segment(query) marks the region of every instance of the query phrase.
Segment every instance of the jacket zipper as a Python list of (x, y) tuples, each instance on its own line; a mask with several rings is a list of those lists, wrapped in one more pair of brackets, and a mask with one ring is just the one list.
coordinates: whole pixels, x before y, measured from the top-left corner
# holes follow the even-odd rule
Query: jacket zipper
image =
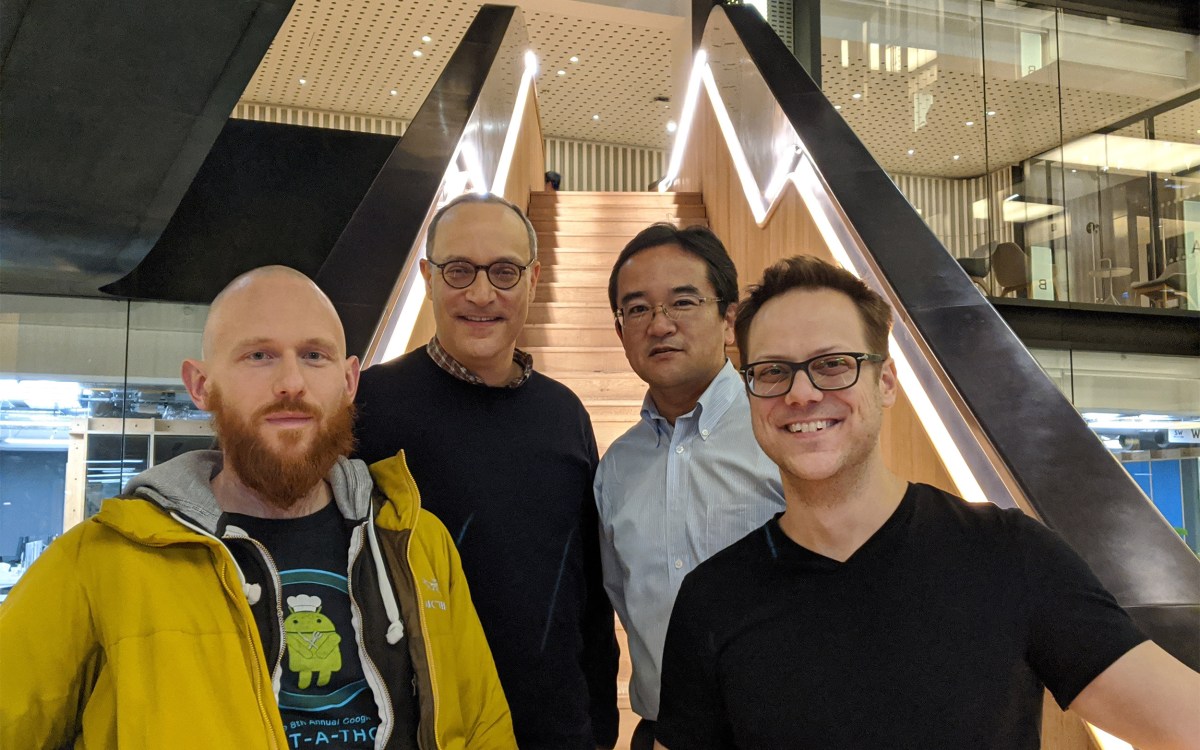
[(281, 674), (282, 660), (285, 652), (286, 640), (286, 634), (284, 624), (284, 615), (282, 607), (282, 586), (277, 565), (269, 551), (261, 543), (247, 535), (231, 534), (226, 533), (225, 538), (244, 540), (252, 544), (263, 556), (268, 567), (268, 572), (271, 577), (274, 591), (276, 621), (278, 625), (279, 646), (277, 651), (275, 663), (271, 675), (273, 691), (275, 687), (276, 676)]
[[(262, 665), (257, 658), (252, 658), (252, 667), (255, 679), (255, 694), (260, 714), (266, 726), (268, 740), (272, 748), (278, 748), (270, 717), (270, 713), (264, 701), (261, 689)], [(228, 581), (228, 560), (222, 560), (219, 571), (219, 578), (226, 593), (234, 603), (236, 609), (237, 596), (230, 588)], [(248, 622), (242, 622), (247, 627), (258, 627), (252, 620)], [(223, 550), (224, 555), (230, 555), (229, 550)], [(241, 595), (244, 600), (245, 595), (243, 591)]]
[[(373, 690), (382, 694), (384, 700), (380, 706), (381, 726), (376, 737), (375, 748), (386, 748), (394, 725), (394, 718), (391, 714), (393, 704), (387, 685), (377, 667), (368, 654), (365, 643), (365, 632), (366, 622), (354, 594), (353, 573), (354, 564), (362, 550), (366, 533), (365, 524), (356, 527), (353, 533), (349, 557), (347, 581), (348, 594), (354, 619), (359, 625), (356, 629), (355, 636), (364, 672)], [(380, 585), (388, 583), (384, 580)]]
[[(437, 729), (438, 721), (438, 706), (439, 706), (436, 669), (431, 652), (432, 648), (422, 602), (422, 596), (411, 557), (412, 540), (415, 535), (421, 506), (421, 498), (419, 489), (409, 473), (409, 485), (417, 498), (417, 510), (405, 544), (405, 559), (407, 563), (408, 573), (412, 580), (413, 589), (416, 594), (417, 615), (423, 639), (431, 685), (434, 723), (432, 733), (435, 749), (441, 750), (440, 736)], [(407, 473), (407, 465), (405, 461), (404, 467)]]

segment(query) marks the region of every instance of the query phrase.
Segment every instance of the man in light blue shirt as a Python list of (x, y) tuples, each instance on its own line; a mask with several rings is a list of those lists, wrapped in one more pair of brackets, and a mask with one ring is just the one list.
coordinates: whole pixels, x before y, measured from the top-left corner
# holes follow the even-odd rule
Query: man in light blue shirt
[(601, 526), (601, 551), (605, 587), (628, 634), (633, 671), (630, 692), (632, 708), (641, 717), (630, 750), (651, 749), (659, 702), (660, 667), (667, 627), (674, 600), (685, 575), (710, 556), (758, 528), (784, 507), (779, 470), (761, 450), (752, 433), (748, 401), (741, 379), (724, 354), (733, 341), (732, 323), (738, 297), (737, 270), (717, 236), (700, 226), (680, 230), (669, 224), (656, 224), (642, 231), (623, 249), (610, 275), (609, 298), (630, 367), (649, 385), (639, 423), (612, 444), (601, 461), (594, 484)]

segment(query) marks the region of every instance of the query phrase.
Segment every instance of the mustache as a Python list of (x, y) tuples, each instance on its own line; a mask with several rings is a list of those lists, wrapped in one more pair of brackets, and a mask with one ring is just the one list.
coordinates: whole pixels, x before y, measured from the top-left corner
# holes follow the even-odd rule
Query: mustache
[(286, 412), (300, 413), (319, 419), (323, 413), (320, 408), (297, 397), (288, 396), (278, 400), (273, 403), (259, 408), (254, 414), (255, 421), (275, 413)]

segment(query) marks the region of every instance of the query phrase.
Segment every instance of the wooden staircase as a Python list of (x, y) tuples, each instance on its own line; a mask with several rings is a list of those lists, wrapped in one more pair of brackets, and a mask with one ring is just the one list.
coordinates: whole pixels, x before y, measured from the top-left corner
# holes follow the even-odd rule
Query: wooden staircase
[(626, 243), (651, 223), (665, 221), (679, 226), (708, 225), (704, 206), (699, 193), (615, 192), (531, 193), (529, 216), (537, 232), (542, 272), (526, 326), (517, 342), (520, 348), (533, 354), (536, 369), (568, 386), (580, 397), (591, 416), (600, 452), (637, 421), (646, 387), (629, 367), (615, 329), (607, 295), (608, 280), (615, 260)]

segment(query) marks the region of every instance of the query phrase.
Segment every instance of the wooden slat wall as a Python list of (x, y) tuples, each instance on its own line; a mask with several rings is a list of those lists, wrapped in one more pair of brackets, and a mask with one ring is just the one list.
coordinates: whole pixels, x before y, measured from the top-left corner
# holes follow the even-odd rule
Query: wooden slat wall
[(321, 111), (302, 108), (277, 106), (244, 101), (238, 103), (231, 114), (231, 118), (286, 124), (398, 136), (402, 136), (408, 124), (404, 120), (349, 113)]
[(990, 241), (996, 243), (1013, 240), (1013, 226), (1011, 222), (995, 221), (989, 229), (989, 222), (973, 217), (973, 202), (987, 198), (991, 216), (1000, 217), (1002, 199), (1013, 192), (1012, 170), (1005, 168), (989, 174), (970, 179), (957, 179), (899, 174), (889, 175), (897, 186), (950, 253), (956, 257), (970, 257), (976, 248)]
[(625, 145), (551, 138), (545, 138), (546, 169), (559, 172), (563, 179), (560, 189), (575, 191), (645, 191), (650, 184), (663, 176), (666, 165), (664, 150)]
[[(765, 267), (778, 260), (796, 254), (809, 254), (832, 260), (830, 253), (798, 194), (790, 186), (765, 227), (758, 227), (748, 207), (734, 166), (707, 97), (701, 97), (677, 190), (703, 193), (711, 228), (725, 243), (738, 268), (742, 288), (757, 281)], [(925, 482), (952, 492), (957, 490), (907, 399), (903, 394), (886, 414), (881, 437), (887, 466), (898, 475), (911, 480)], [(1046, 697), (1043, 714), (1042, 750), (1096, 750), (1077, 715), (1060, 711), (1052, 698)]]

